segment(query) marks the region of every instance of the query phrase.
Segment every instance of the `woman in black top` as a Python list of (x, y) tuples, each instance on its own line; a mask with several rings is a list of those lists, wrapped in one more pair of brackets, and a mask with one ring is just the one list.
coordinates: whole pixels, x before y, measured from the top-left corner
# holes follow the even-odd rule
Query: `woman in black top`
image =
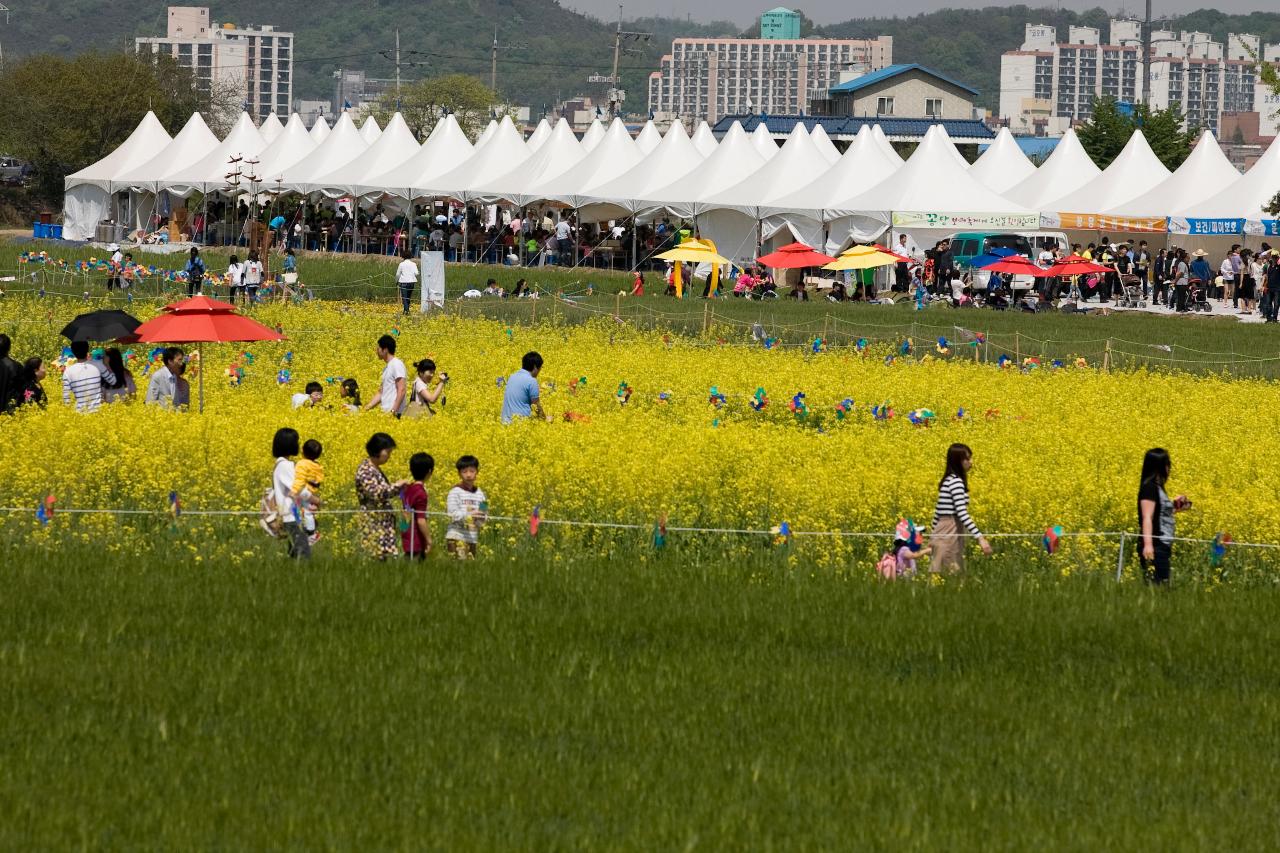
[(1155, 448), (1147, 451), (1144, 458), (1138, 495), (1139, 549), (1144, 577), (1149, 583), (1164, 584), (1169, 583), (1172, 542), (1175, 536), (1175, 513), (1191, 508), (1191, 501), (1183, 494), (1171, 500), (1164, 489), (1171, 470), (1171, 462), (1167, 449)]
[(23, 365), (22, 388), (17, 400), (18, 405), (34, 404), (42, 408), (46, 406), (46, 395), (41, 383), (46, 374), (42, 358), (34, 357), (28, 359)]

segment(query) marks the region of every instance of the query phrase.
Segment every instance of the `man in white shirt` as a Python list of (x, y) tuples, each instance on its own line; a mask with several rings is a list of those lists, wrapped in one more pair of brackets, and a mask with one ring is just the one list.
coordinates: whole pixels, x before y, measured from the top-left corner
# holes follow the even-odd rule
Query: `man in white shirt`
[(407, 373), (404, 363), (395, 356), (397, 345), (395, 337), (388, 335), (382, 335), (377, 342), (377, 355), (385, 364), (382, 374), (379, 389), (364, 408), (369, 411), (378, 406), (385, 412), (399, 417), (405, 409), (407, 401)]
[(572, 227), (571, 223), (566, 219), (561, 218), (555, 227), (555, 236), (559, 261), (563, 265), (573, 265)]
[(145, 404), (172, 408), (176, 406), (175, 397), (177, 390), (177, 380), (184, 355), (183, 351), (177, 347), (167, 347), (162, 354), (162, 366), (152, 374), (144, 400)]
[(909, 258), (909, 261), (895, 263), (895, 280), (893, 290), (904, 293), (910, 291), (910, 266), (915, 262), (919, 262), (919, 248), (907, 233), (901, 233), (892, 250), (897, 254)]
[(107, 247), (112, 253), (110, 257), (111, 269), (111, 273), (107, 281), (107, 290), (110, 291), (117, 287), (123, 287), (123, 281), (121, 277), (121, 273), (124, 257), (118, 244), (112, 243)]
[(114, 384), (116, 378), (106, 367), (90, 360), (88, 342), (80, 340), (72, 342), (71, 349), (76, 361), (67, 367), (63, 375), (62, 383), (64, 404), (69, 404), (74, 396), (76, 410), (82, 412), (95, 412), (100, 407), (102, 399), (102, 388), (104, 381)]
[(418, 279), (418, 268), (409, 251), (405, 250), (402, 254), (402, 259), (397, 268), (396, 278), (402, 304), (403, 313), (408, 314), (410, 310), (410, 304), (414, 287)]

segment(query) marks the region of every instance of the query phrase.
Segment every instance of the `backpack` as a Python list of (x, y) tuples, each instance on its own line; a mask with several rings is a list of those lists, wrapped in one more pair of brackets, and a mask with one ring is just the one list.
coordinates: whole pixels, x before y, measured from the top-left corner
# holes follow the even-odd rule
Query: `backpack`
[(281, 535), (283, 523), (276, 501), (274, 487), (267, 487), (260, 502), (260, 526), (270, 537), (277, 538)]

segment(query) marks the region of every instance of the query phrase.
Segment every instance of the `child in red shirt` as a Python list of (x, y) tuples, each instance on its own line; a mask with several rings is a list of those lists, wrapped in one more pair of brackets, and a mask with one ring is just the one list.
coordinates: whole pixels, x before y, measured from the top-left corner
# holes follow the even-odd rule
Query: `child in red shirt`
[(428, 499), (426, 484), (434, 470), (434, 459), (430, 454), (419, 452), (410, 457), (409, 466), (413, 482), (404, 489), (401, 496), (403, 510), (400, 528), (403, 551), (409, 559), (424, 559), (431, 549), (432, 543), (429, 524), (427, 519)]

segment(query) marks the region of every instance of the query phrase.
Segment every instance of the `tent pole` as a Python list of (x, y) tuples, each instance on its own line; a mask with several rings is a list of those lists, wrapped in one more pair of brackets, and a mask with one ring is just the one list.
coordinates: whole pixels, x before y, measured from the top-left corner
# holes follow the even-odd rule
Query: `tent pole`
[(203, 391), (203, 382), (205, 370), (203, 355), (203, 344), (199, 342), (198, 347), (199, 360), (200, 364), (198, 365), (199, 371), (198, 383), (199, 413), (203, 413), (204, 396)]
[(635, 272), (638, 268), (638, 254), (637, 250), (638, 240), (638, 222), (637, 215), (634, 211), (631, 222), (631, 270)]

